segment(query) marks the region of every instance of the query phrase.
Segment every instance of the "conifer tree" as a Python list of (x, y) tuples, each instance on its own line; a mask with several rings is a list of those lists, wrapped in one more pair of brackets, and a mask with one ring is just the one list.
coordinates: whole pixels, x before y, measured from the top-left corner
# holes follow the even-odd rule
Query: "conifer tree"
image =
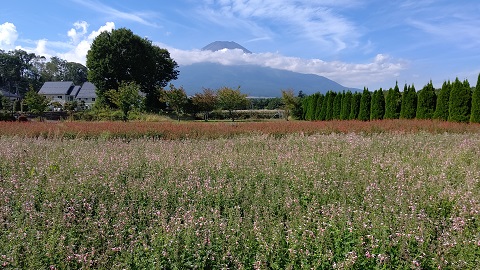
[(400, 114), (400, 118), (407, 119), (411, 119), (415, 118), (416, 114), (417, 100), (417, 94), (414, 85), (406, 87), (408, 86), (405, 83), (404, 92), (402, 96), (402, 101)]
[(336, 93), (332, 91), (329, 91), (326, 96), (327, 101), (327, 105), (326, 114), (325, 120), (330, 121), (328, 120), (333, 120), (333, 114), (334, 100), (336, 96)]
[(340, 118), (341, 120), (345, 120), (349, 119), (351, 108), (352, 96), (353, 96), (351, 91), (347, 91), (344, 95), (343, 99), (342, 100), (341, 111)]
[(390, 88), (387, 94), (385, 104), (386, 102), (385, 109), (385, 114), (384, 118), (387, 119), (398, 119), (400, 115), (401, 107), (402, 96), (399, 90), (398, 84), (398, 80), (394, 88)]
[(324, 99), (324, 95), (320, 93), (317, 99), (317, 102), (315, 115), (314, 120), (320, 120), (320, 116), (322, 108), (323, 101)]
[(312, 121), (310, 120), (314, 120), (314, 116), (316, 108), (316, 102), (318, 97), (318, 93), (315, 93), (315, 94), (308, 96), (308, 105), (305, 117), (305, 120)]
[(385, 110), (385, 99), (384, 94), (382, 88), (378, 89), (380, 90), (375, 90), (372, 96), (371, 105), (371, 110), (370, 119), (373, 120), (380, 120), (384, 118)]
[(472, 104), (471, 113), (470, 122), (475, 123), (480, 123), (480, 75), (479, 73), (476, 86), (473, 92), (472, 99)]
[(364, 88), (364, 90), (361, 97), (360, 104), (360, 110), (359, 112), (358, 119), (363, 121), (367, 121), (370, 119), (371, 99), (371, 94), (367, 88)]
[(416, 116), (417, 119), (432, 119), (435, 111), (436, 105), (436, 97), (435, 90), (433, 86), (433, 85), (431, 80), (427, 85), (425, 85), (423, 89), (418, 92), (418, 98)]
[(448, 120), (449, 114), (449, 103), (451, 88), (451, 83), (450, 81), (446, 82), (446, 80), (443, 84), (441, 89), (438, 95), (437, 99), (435, 112), (433, 118), (435, 119), (444, 120), (444, 121)]
[(360, 108), (360, 106), (362, 94), (363, 93), (355, 92), (352, 96), (351, 108), (349, 118), (350, 120), (354, 120), (358, 119)]
[(333, 119), (338, 120), (340, 119), (341, 112), (341, 108), (343, 96), (343, 93), (337, 93), (335, 96), (333, 106)]
[(325, 121), (326, 119), (327, 110), (328, 98), (329, 92), (327, 92), (323, 98), (322, 104), (321, 107), (320, 115), (318, 119), (318, 120)]
[(457, 77), (455, 81), (452, 85), (452, 88), (450, 93), (449, 106), (449, 116), (448, 120), (458, 122), (467, 122), (470, 120), (471, 104), (471, 93), (470, 86), (467, 80), (462, 83)]

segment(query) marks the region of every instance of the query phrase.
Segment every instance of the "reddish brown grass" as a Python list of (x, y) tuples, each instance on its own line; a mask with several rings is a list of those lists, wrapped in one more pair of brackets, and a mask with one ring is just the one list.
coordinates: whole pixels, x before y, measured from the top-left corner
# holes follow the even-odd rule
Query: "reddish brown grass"
[(368, 122), (358, 121), (319, 121), (315, 122), (299, 121), (251, 122), (207, 122), (184, 122), (180, 123), (168, 122), (38, 122), (21, 123), (17, 122), (0, 122), (0, 136), (40, 137), (45, 138), (96, 138), (100, 137), (111, 138), (124, 138), (128, 139), (141, 138), (168, 139), (184, 139), (188, 138), (199, 139), (226, 138), (254, 133), (278, 136), (294, 133), (309, 135), (314, 134), (345, 133), (363, 133), (367, 134), (388, 132), (399, 133), (414, 133), (419, 132), (434, 133), (480, 133), (480, 124), (473, 124), (459, 123), (430, 120), (381, 120)]

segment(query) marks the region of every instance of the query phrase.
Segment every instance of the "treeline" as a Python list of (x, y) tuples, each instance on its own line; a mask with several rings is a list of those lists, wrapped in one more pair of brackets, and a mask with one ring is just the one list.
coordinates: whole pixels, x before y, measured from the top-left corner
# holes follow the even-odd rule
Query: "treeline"
[(0, 50), (0, 88), (12, 93), (18, 93), (23, 97), (29, 90), (39, 91), (44, 82), (51, 81), (73, 81), (77, 86), (87, 81), (87, 68), (81, 64), (67, 61), (57, 57), (53, 57), (48, 61), (44, 56), (40, 56), (33, 53), (28, 53), (22, 50), (11, 51), (7, 52)]
[(317, 120), (323, 121), (334, 120), (360, 120), (365, 121), (387, 119), (435, 119), (459, 122), (480, 122), (480, 73), (476, 87), (472, 88), (467, 80), (461, 81), (457, 78), (453, 82), (445, 81), (440, 89), (435, 89), (431, 81), (417, 92), (414, 85), (405, 85), (401, 93), (397, 82), (394, 88), (387, 90), (379, 89), (372, 92), (366, 88), (361, 92), (353, 92), (349, 91), (341, 93), (330, 91), (325, 94), (317, 93), (301, 98), (301, 119), (310, 121)]

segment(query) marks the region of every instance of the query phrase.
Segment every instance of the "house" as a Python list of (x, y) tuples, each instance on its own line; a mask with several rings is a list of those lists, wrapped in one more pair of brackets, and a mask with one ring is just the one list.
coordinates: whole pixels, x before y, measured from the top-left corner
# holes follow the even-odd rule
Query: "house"
[(39, 91), (38, 94), (42, 95), (51, 100), (51, 102), (59, 102), (63, 106), (67, 102), (72, 102), (75, 97), (72, 93), (75, 87), (72, 81), (67, 81), (65, 82), (61, 81), (59, 82), (45, 82)]
[(80, 103), (83, 103), (87, 108), (91, 108), (95, 102), (96, 98), (96, 86), (89, 82), (85, 82), (79, 90), (76, 95), (76, 99), (80, 105)]
[(10, 101), (17, 101), (21, 99), (21, 96), (18, 94), (9, 92), (9, 91), (2, 89), (0, 89), (0, 96), (2, 96), (6, 98), (10, 99)]
[(83, 105), (87, 108), (91, 108), (96, 100), (96, 88), (93, 84), (89, 82), (85, 82), (82, 86), (78, 86), (74, 85), (72, 81), (67, 81), (65, 82), (45, 82), (41, 88), (38, 93), (42, 95), (51, 100), (51, 102), (59, 102), (63, 107), (67, 101), (68, 102), (77, 101), (78, 103)]

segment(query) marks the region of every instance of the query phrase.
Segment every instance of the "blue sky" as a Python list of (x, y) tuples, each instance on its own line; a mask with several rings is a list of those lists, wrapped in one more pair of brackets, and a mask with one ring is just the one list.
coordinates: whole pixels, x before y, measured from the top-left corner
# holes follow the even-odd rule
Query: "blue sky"
[[(85, 64), (85, 57), (92, 41), (100, 32), (124, 27), (170, 51), (172, 57), (181, 65), (206, 61), (227, 64), (253, 64), (325, 76), (349, 87), (376, 89), (393, 87), (397, 79), (401, 86), (414, 83), (418, 90), (431, 80), (437, 88), (446, 80), (467, 79), (475, 86), (480, 69), (480, 1), (474, 0), (249, 0), (160, 0), (156, 1), (84, 0), (59, 0), (27, 1), (17, 0), (3, 2), (0, 11), (0, 49), (6, 50), (21, 49), (48, 57), (57, 56), (67, 60)], [(203, 52), (198, 49), (216, 40), (223, 41), (235, 41), (255, 53), (249, 55), (236, 51)]]

